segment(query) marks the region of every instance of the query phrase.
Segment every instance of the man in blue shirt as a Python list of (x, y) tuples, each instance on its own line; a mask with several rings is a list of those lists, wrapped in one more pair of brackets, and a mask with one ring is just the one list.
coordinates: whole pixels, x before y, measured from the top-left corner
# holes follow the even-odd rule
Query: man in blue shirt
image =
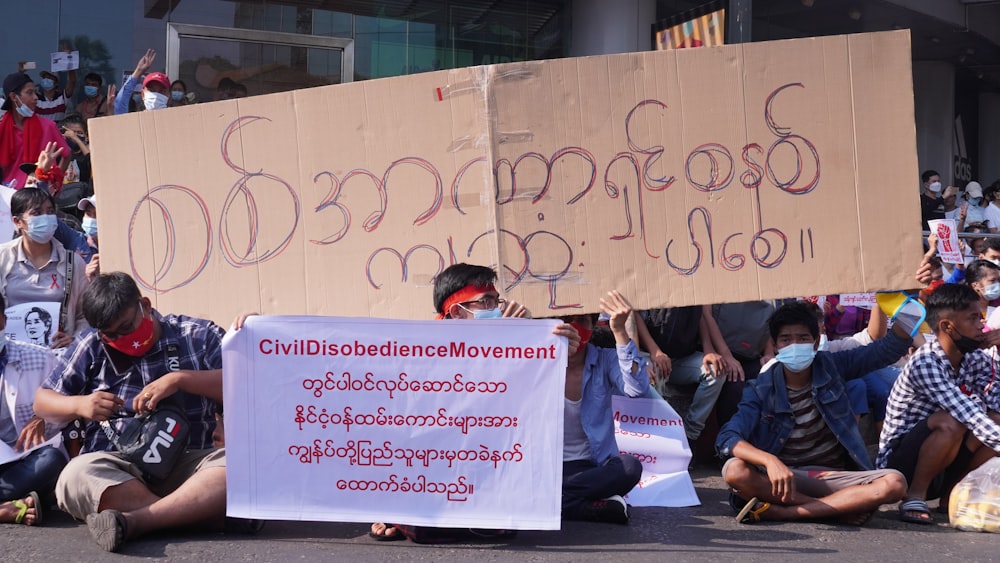
[(897, 318), (892, 333), (865, 347), (833, 353), (817, 352), (819, 345), (819, 324), (811, 308), (803, 302), (785, 304), (771, 316), (768, 325), (777, 352), (776, 363), (747, 385), (735, 416), (721, 429), (715, 446), (722, 457), (731, 457), (723, 468), (723, 477), (732, 489), (730, 505), (738, 512), (737, 521), (743, 523), (764, 520), (832, 520), (861, 526), (880, 505), (899, 501), (906, 489), (905, 477), (896, 470), (874, 470), (849, 403), (843, 380), (856, 378), (894, 362), (906, 353), (911, 342), (906, 319)]
[(600, 300), (601, 310), (610, 316), (609, 323), (616, 345), (615, 349), (600, 348), (588, 343), (593, 329), (593, 315), (564, 316), (563, 321), (574, 327), (580, 335), (581, 347), (568, 357), (565, 383), (562, 512), (564, 519), (600, 521), (625, 524), (629, 522), (628, 508), (623, 498), (641, 479), (642, 465), (634, 456), (620, 454), (614, 435), (612, 395), (645, 396), (649, 388), (649, 377), (635, 343), (630, 339), (625, 325), (632, 312), (631, 306), (618, 291), (611, 291)]

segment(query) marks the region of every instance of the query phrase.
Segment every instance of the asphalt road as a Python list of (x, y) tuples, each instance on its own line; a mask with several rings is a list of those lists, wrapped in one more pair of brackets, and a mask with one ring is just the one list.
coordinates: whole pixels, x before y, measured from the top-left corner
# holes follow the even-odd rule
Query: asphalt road
[(481, 563), (493, 561), (574, 562), (579, 561), (675, 562), (726, 561), (755, 562), (792, 561), (882, 562), (909, 561), (1000, 561), (1000, 535), (959, 532), (947, 526), (945, 516), (937, 515), (938, 525), (924, 526), (898, 522), (895, 506), (883, 508), (864, 528), (812, 523), (769, 523), (737, 526), (727, 505), (725, 488), (716, 471), (698, 470), (692, 474), (703, 505), (690, 508), (633, 508), (630, 526), (568, 522), (560, 532), (521, 531), (511, 542), (428, 546), (415, 545), (409, 542), (375, 542), (367, 537), (367, 524), (299, 522), (269, 522), (259, 535), (251, 537), (192, 532), (160, 534), (128, 542), (119, 554), (104, 553), (91, 540), (86, 526), (57, 511), (49, 511), (45, 526), (36, 528), (14, 525), (0, 525), (0, 561), (57, 561), (61, 562), (160, 559), (183, 561), (357, 561), (475, 561)]

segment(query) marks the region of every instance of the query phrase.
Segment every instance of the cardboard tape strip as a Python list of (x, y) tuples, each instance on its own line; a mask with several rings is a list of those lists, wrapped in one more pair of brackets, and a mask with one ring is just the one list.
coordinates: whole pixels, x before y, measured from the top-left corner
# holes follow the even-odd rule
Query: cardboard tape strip
[(525, 80), (537, 78), (538, 74), (536, 68), (540, 62), (535, 61), (518, 64), (508, 69), (484, 73), (490, 77), (480, 76), (472, 79), (449, 84), (435, 88), (434, 94), (436, 101), (443, 101), (454, 96), (479, 91), (483, 91), (488, 83), (494, 83)]

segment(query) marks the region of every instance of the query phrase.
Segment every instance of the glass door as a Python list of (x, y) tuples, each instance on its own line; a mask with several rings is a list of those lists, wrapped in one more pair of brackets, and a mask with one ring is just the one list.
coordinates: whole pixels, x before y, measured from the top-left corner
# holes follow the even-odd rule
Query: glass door
[(350, 39), (186, 24), (168, 23), (166, 68), (171, 80), (183, 80), (189, 92), (194, 92), (199, 103), (244, 95), (257, 95), (352, 81), (354, 71), (354, 41)]

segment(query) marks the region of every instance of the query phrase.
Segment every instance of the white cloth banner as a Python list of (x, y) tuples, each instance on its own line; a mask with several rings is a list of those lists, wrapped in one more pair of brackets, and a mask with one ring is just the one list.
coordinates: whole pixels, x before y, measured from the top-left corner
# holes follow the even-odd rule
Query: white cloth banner
[(548, 530), (560, 528), (564, 389), (567, 350), (565, 339), (551, 334), (557, 322), (538, 320), (418, 321), (323, 317), (250, 317), (241, 331), (228, 333), (223, 343), (224, 396), (227, 452), (227, 511), (230, 516), (264, 519), (363, 522), (379, 521), (426, 526)]
[(614, 414), (616, 438), (620, 453), (633, 455), (643, 464), (643, 473), (639, 484), (625, 497), (629, 504), (640, 506), (686, 507), (700, 504), (687, 468), (692, 455), (688, 446), (682, 419), (666, 401), (661, 399), (614, 396), (612, 401)]

